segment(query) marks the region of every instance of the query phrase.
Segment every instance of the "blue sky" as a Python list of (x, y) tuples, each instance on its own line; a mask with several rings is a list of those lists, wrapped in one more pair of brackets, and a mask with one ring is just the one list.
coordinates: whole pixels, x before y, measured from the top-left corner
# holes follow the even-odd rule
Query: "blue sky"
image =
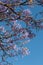
[(43, 31), (39, 31), (38, 33), (37, 31), (37, 35), (34, 39), (33, 38), (29, 44), (28, 42), (28, 46), (30, 50), (30, 55), (27, 56), (22, 59), (23, 58), (18, 58), (18, 60), (16, 61), (14, 61), (14, 65), (43, 65)]

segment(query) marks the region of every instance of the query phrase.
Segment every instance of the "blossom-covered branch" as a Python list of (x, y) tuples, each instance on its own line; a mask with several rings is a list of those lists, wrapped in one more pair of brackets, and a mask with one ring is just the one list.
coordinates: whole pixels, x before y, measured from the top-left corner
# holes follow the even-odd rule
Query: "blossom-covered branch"
[[(41, 0), (22, 0), (24, 1), (20, 0), (0, 0), (0, 65), (11, 65), (13, 64), (9, 63), (8, 58), (12, 58), (13, 56), (13, 58), (19, 56), (17, 57), (21, 56), (22, 56), (22, 57), (27, 55), (30, 54), (30, 50), (26, 47), (25, 47), (27, 43), (29, 43), (31, 39), (35, 37), (36, 35), (34, 31), (32, 30), (36, 30), (43, 29), (43, 11), (39, 12), (35, 14), (35, 19), (32, 15), (32, 13), (28, 7), (33, 8), (33, 6), (36, 7), (33, 5), (38, 5), (39, 7), (39, 5), (43, 7), (43, 1)], [(37, 20), (38, 15), (41, 15), (41, 20), (40, 18), (38, 19)], [(26, 7), (28, 8), (25, 8)]]

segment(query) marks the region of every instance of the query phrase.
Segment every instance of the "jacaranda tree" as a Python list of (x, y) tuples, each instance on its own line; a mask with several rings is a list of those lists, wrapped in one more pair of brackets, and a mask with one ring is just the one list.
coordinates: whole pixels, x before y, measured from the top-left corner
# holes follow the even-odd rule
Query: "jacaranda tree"
[[(35, 19), (32, 15), (32, 13), (29, 9), (29, 6), (31, 8), (36, 6), (34, 5), (41, 6), (43, 9), (43, 0), (0, 0), (0, 65), (14, 65), (10, 63), (9, 63), (7, 59), (8, 57), (12, 59), (12, 56), (14, 58), (16, 56), (22, 56), (22, 57), (29, 54), (30, 52), (28, 48), (26, 47), (25, 46), (26, 43), (29, 43), (32, 38), (36, 36), (35, 32), (33, 31), (36, 30), (43, 29), (43, 11), (41, 11), (36, 14), (35, 15), (36, 18)], [(41, 15), (42, 17), (38, 19), (37, 20), (38, 15)]]

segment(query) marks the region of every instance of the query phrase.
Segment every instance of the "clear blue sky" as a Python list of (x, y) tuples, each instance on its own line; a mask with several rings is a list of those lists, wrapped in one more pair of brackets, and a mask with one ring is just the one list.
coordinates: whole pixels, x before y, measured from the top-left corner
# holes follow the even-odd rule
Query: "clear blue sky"
[(22, 59), (23, 58), (17, 58), (19, 59), (15, 62), (14, 60), (14, 65), (43, 65), (43, 31), (39, 31), (37, 34), (37, 36), (33, 39), (31, 41), (28, 45), (29, 48), (31, 52), (29, 56), (27, 56)]

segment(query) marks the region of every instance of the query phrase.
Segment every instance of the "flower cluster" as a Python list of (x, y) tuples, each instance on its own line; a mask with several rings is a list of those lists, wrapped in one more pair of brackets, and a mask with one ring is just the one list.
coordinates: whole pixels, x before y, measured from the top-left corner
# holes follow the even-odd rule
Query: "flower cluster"
[[(32, 38), (36, 36), (35, 32), (33, 31), (36, 30), (43, 29), (43, 18), (36, 20), (38, 19), (34, 19), (34, 16), (33, 18), (32, 13), (29, 8), (26, 9), (25, 7), (29, 5), (29, 6), (32, 5), (32, 2), (34, 5), (34, 0), (0, 0), (0, 56), (1, 60), (0, 61), (0, 65), (13, 65), (11, 64), (6, 60), (9, 58), (22, 56), (22, 57), (30, 54), (30, 50), (26, 47), (25, 47), (27, 43), (29, 43)], [(35, 3), (36, 1), (40, 3), (37, 4), (42, 3), (42, 0), (38, 1), (40, 0), (36, 0)]]

